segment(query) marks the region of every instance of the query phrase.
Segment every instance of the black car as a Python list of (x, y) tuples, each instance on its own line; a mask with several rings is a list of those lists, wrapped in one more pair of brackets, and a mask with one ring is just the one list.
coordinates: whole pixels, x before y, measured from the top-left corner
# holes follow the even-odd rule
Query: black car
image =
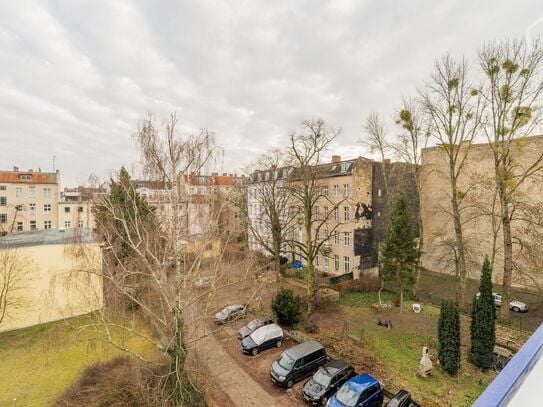
[(420, 405), (413, 400), (412, 401), (411, 394), (407, 391), (402, 389), (395, 394), (389, 401), (386, 405), (388, 407), (420, 407)]
[(344, 382), (357, 375), (354, 370), (349, 364), (341, 360), (337, 360), (328, 363), (318, 369), (310, 379), (304, 383), (302, 390), (302, 398), (308, 403), (314, 405), (320, 405), (325, 406), (329, 397), (335, 393)]
[(261, 317), (250, 322), (245, 326), (241, 328), (238, 332), (238, 338), (239, 340), (243, 340), (245, 338), (250, 335), (259, 328), (273, 323), (272, 319), (269, 317)]
[(325, 348), (318, 341), (307, 341), (285, 350), (276, 361), (272, 363), (270, 370), (270, 378), (277, 385), (289, 388), (297, 381), (307, 376), (312, 374), (321, 366), (326, 365), (327, 358)]

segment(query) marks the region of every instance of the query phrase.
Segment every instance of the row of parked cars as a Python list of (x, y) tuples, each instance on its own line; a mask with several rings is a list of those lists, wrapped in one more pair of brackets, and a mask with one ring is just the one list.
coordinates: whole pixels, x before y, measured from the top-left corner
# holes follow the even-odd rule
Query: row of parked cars
[[(302, 386), (302, 398), (307, 404), (334, 407), (379, 407), (383, 405), (384, 395), (383, 390), (378, 380), (368, 374), (357, 374), (351, 365), (341, 360), (332, 360), (328, 358), (324, 346), (316, 341), (307, 341), (285, 350), (271, 365), (269, 373), (272, 382), (281, 387), (290, 388), (297, 382), (307, 377), (311, 376)], [(246, 354), (255, 356), (262, 351), (274, 347), (280, 348), (284, 341), (284, 333), (281, 327), (276, 324), (268, 317), (261, 317), (250, 322), (238, 331), (238, 338), (240, 342), (241, 351)], [(244, 316), (247, 308), (242, 304), (227, 307), (215, 315), (215, 321), (219, 324)], [(418, 406), (407, 391), (401, 389), (386, 405), (390, 407), (413, 407)]]

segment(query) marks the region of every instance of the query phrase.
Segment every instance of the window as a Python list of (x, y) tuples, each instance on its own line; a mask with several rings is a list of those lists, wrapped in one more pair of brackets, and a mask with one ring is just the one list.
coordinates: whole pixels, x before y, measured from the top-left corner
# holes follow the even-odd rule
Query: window
[(329, 210), (329, 209), (326, 205), (324, 208), (324, 219), (327, 219), (328, 218)]
[(31, 214), (35, 214), (36, 210), (36, 204), (34, 203), (30, 203), (29, 206), (29, 210)]
[(52, 222), (49, 220), (45, 221), (44, 222), (44, 229), (51, 229)]
[(318, 267), (319, 265), (319, 255), (316, 255), (315, 259), (315, 263)]
[(334, 220), (337, 221), (339, 220), (339, 212), (338, 207), (335, 207), (334, 210)]
[(36, 221), (34, 220), (32, 221), (30, 221), (30, 230), (37, 230), (36, 223)]
[(339, 245), (339, 233), (338, 231), (334, 231), (334, 243), (337, 245)]
[(83, 207), (81, 206), (78, 207), (78, 212), (81, 212), (79, 213), (83, 212)]
[(381, 189), (378, 189), (378, 195), (380, 198), (381, 194), (382, 196)]
[(51, 188), (44, 188), (44, 197), (51, 197)]
[(324, 185), (323, 187), (322, 185), (322, 195), (326, 197), (328, 196), (328, 185)]
[(7, 206), (7, 197), (0, 197), (0, 206)]
[(344, 244), (345, 246), (349, 246), (350, 244), (350, 232), (344, 232)]
[(0, 214), (0, 224), (8, 223), (7, 222), (7, 214)]
[(349, 196), (349, 184), (344, 184), (343, 186), (344, 196), (347, 197)]
[(23, 222), (17, 222), (17, 231), (23, 231)]
[(320, 210), (319, 206), (315, 206), (315, 213), (316, 219), (319, 219), (320, 211)]
[(29, 189), (29, 197), (34, 197), (36, 196), (35, 192), (35, 188), (34, 186), (30, 186)]
[(348, 256), (344, 256), (344, 272), (347, 273), (349, 272), (350, 266), (350, 258)]
[(339, 194), (339, 187), (338, 185), (334, 185), (333, 188), (334, 192), (334, 196), (337, 197)]
[(329, 267), (329, 259), (328, 257), (324, 257), (324, 270), (327, 271), (328, 271)]
[(347, 206), (345, 206), (344, 209), (344, 220), (345, 222), (349, 222), (350, 218), (350, 208)]
[(381, 216), (381, 212), (379, 210), (377, 213), (378, 218), (379, 217)]
[(16, 196), (17, 198), (21, 198), (23, 194), (22, 193), (22, 187), (16, 187)]
[(4, 185), (0, 185), (0, 190), (4, 190), (5, 191), (6, 190), (6, 186)]
[(336, 272), (338, 269), (339, 271), (339, 257), (338, 255), (334, 255), (334, 264)]
[(64, 223), (64, 227), (66, 228), (70, 228), (71, 226), (71, 221), (65, 221)]
[(51, 212), (51, 204), (44, 204), (44, 212), (49, 213), (47, 212)]
[(64, 212), (66, 213), (70, 213), (70, 210), (71, 208), (67, 206), (67, 207), (64, 208)]
[(79, 220), (79, 222), (78, 227), (81, 228), (85, 225), (84, 224), (83, 220)]
[(19, 174), (19, 179), (24, 180), (30, 180), (32, 179), (32, 175), (30, 174), (21, 174), (20, 176)]

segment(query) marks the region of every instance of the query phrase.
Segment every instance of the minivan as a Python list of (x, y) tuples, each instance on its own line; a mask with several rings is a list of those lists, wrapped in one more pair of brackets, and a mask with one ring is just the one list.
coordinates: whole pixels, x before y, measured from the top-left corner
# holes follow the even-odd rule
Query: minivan
[(318, 368), (326, 363), (326, 355), (325, 348), (318, 341), (307, 341), (285, 350), (278, 359), (274, 361), (270, 369), (270, 375), (271, 379), (275, 384), (289, 388), (297, 381), (315, 372)]
[(250, 354), (256, 356), (261, 351), (275, 346), (279, 348), (282, 346), (283, 338), (283, 332), (282, 328), (275, 324), (271, 324), (260, 327), (251, 334), (243, 339), (241, 343), (241, 349), (243, 353)]

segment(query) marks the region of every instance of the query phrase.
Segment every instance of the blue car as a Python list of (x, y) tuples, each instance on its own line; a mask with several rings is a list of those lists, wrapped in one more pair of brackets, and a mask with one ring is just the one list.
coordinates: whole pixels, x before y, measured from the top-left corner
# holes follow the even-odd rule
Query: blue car
[(383, 402), (384, 395), (380, 384), (373, 376), (366, 374), (361, 374), (351, 379), (344, 383), (334, 396), (328, 400), (327, 407), (381, 407)]

